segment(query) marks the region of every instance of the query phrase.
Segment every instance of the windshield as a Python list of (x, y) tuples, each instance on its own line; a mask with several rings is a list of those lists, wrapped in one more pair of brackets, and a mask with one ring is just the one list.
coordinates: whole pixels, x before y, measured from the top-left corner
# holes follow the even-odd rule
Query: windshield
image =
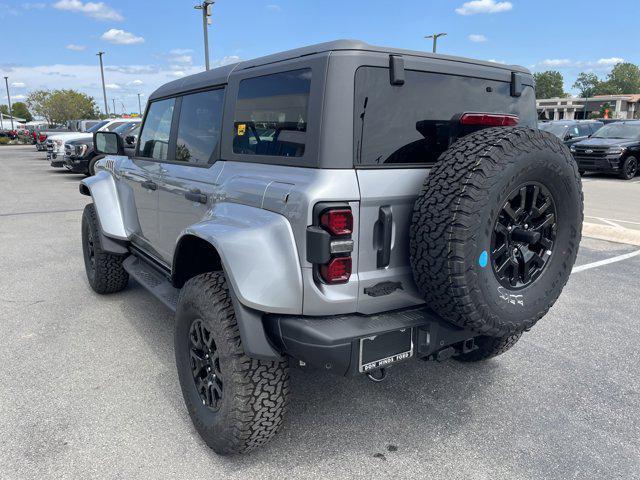
[(120, 135), (124, 135), (126, 134), (136, 126), (137, 126), (137, 122), (128, 122), (119, 126), (113, 130), (114, 132), (119, 134)]
[(593, 138), (625, 139), (640, 139), (640, 123), (636, 124), (614, 123), (605, 126), (598, 130), (592, 137)]
[(87, 128), (87, 133), (91, 133), (95, 132), (101, 128), (103, 126), (109, 122), (107, 121), (103, 121), (94, 125), (88, 129)]
[(562, 124), (541, 123), (543, 124), (539, 124), (539, 129), (550, 133), (560, 138), (564, 138), (564, 134), (566, 130), (567, 126)]

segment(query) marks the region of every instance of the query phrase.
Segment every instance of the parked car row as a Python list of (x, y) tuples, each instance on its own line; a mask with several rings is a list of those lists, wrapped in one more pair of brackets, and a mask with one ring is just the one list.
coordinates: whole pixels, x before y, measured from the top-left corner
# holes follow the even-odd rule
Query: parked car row
[(101, 121), (79, 121), (75, 124), (75, 128), (86, 129), (82, 131), (71, 131), (67, 128), (63, 129), (55, 129), (37, 132), (37, 139), (36, 146), (37, 150), (47, 150), (47, 159), (52, 167), (59, 168), (65, 168), (76, 173), (82, 173), (86, 175), (91, 175), (95, 174), (94, 165), (101, 157), (96, 155), (93, 146), (93, 132), (103, 131), (114, 132), (121, 136), (125, 145), (131, 148), (136, 144), (141, 118), (115, 118)]
[(541, 122), (538, 127), (555, 135), (567, 145), (575, 158), (581, 175), (587, 172), (598, 172), (618, 175), (621, 179), (630, 180), (639, 174), (640, 150), (640, 120), (621, 120), (613, 122), (605, 122), (597, 120), (570, 120), (564, 121)]

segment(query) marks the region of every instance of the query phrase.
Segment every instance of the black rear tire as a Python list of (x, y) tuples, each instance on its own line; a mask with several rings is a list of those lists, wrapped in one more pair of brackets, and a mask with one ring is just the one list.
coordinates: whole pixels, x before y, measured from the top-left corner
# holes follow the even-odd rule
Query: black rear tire
[(287, 361), (269, 361), (249, 358), (244, 352), (234, 310), (224, 275), (218, 271), (199, 275), (189, 280), (181, 290), (177, 309), (174, 341), (177, 369), (186, 407), (196, 429), (208, 446), (218, 454), (227, 455), (247, 452), (269, 441), (278, 431), (282, 423), (288, 401), (289, 387), (289, 374)]
[(414, 278), (428, 305), (446, 320), (484, 335), (501, 337), (520, 332), (533, 326), (556, 301), (568, 279), (578, 251), (583, 217), (583, 198), (577, 164), (568, 149), (553, 135), (534, 129), (498, 127), (482, 130), (463, 137), (444, 152), (431, 170), (415, 203), (410, 234), (410, 253)]
[(515, 345), (523, 333), (519, 332), (502, 337), (481, 336), (474, 338), (477, 349), (467, 353), (461, 354), (455, 357), (456, 360), (463, 362), (472, 362), (483, 361), (495, 357), (504, 353)]

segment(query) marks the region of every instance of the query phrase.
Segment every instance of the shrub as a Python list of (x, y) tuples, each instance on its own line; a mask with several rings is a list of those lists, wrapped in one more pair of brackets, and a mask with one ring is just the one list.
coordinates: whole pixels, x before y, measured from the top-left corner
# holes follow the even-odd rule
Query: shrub
[(5, 145), (9, 144), (10, 140), (8, 137), (0, 137), (0, 145)]

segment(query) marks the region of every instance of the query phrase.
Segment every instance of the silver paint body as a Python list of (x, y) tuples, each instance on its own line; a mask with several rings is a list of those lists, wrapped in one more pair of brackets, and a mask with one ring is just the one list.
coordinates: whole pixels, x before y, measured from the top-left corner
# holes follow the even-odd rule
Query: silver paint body
[[(530, 76), (523, 68), (416, 52), (394, 51), (350, 41), (340, 41), (311, 47), (221, 68), (175, 81), (163, 86), (151, 96), (151, 100), (177, 95), (190, 90), (219, 86), (226, 88), (221, 147), (217, 161), (206, 167), (125, 157), (106, 157), (96, 164), (97, 175), (83, 181), (93, 197), (104, 234), (115, 239), (126, 240), (143, 250), (169, 269), (173, 268), (174, 253), (180, 239), (187, 235), (199, 236), (218, 250), (226, 273), (240, 302), (245, 306), (264, 312), (318, 316), (358, 312), (370, 314), (422, 303), (412, 278), (409, 262), (408, 233), (413, 203), (428, 172), (425, 168), (353, 169), (354, 137), (354, 74), (361, 65), (389, 68), (389, 54), (403, 54), (406, 68), (457, 75), (473, 76), (509, 82), (513, 71), (522, 72), (533, 86)], [(298, 159), (276, 159), (237, 155), (232, 150), (233, 114), (239, 81), (254, 76), (298, 68), (313, 68), (309, 111), (308, 144), (300, 166), (288, 166)], [(306, 228), (313, 223), (313, 207), (317, 202), (349, 202), (354, 216), (353, 274), (347, 284), (325, 285), (314, 278), (313, 266), (306, 260)], [(390, 206), (393, 217), (391, 261), (388, 267), (378, 269), (374, 230), (381, 206)], [(365, 288), (387, 281), (400, 282), (403, 287), (385, 296), (374, 297), (364, 294)], [(189, 201), (183, 194), (195, 189), (208, 196), (206, 205)], [(144, 181), (154, 181), (159, 187), (153, 191), (141, 187)]]

